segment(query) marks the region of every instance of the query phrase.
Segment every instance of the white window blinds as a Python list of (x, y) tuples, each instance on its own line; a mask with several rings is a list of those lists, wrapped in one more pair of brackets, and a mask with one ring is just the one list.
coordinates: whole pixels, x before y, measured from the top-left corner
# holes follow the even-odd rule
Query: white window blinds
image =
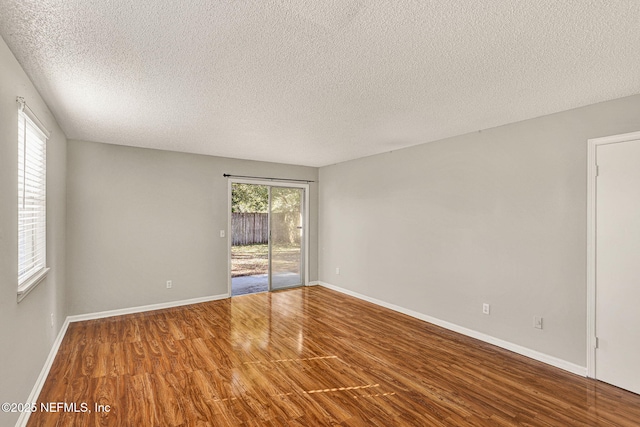
[(39, 276), (46, 268), (46, 148), (47, 136), (28, 116), (24, 109), (25, 107), (23, 103), (18, 114), (18, 238), (18, 291), (31, 285), (34, 278)]

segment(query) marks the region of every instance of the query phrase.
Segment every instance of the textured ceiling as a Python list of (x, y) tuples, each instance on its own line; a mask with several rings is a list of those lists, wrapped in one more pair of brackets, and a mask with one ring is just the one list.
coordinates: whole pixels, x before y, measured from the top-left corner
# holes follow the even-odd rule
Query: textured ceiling
[(640, 0), (425, 1), (305, 0), (138, 0), (133, 2), (121, 0), (0, 0), (0, 33), (47, 102), (68, 138), (240, 158), (319, 166), (401, 148), (620, 97), (640, 93)]

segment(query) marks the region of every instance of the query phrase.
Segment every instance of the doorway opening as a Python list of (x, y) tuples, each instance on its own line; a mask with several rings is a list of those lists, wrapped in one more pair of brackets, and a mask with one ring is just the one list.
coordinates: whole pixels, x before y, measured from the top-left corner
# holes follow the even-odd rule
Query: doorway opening
[(306, 242), (306, 185), (262, 183), (238, 180), (230, 180), (230, 295), (235, 296), (301, 286), (305, 284), (306, 273), (305, 264)]
[(232, 296), (261, 292), (268, 291), (268, 254), (269, 232), (268, 221), (269, 187), (262, 185), (238, 183), (232, 183), (231, 212), (231, 268)]

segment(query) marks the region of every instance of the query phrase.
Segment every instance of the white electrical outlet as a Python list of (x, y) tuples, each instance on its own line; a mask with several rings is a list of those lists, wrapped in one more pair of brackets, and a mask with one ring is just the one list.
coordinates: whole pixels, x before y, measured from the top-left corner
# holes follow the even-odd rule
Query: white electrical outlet
[(534, 316), (534, 320), (533, 324), (534, 328), (539, 329), (543, 329), (543, 318), (539, 316)]
[(220, 237), (223, 238), (225, 237), (225, 230), (220, 230)]
[(166, 287), (167, 289), (171, 289), (172, 287), (172, 281), (170, 280), (169, 279), (166, 283)]
[(55, 326), (54, 325), (54, 315), (52, 312), (50, 316), (51, 320), (51, 327)]
[(336, 275), (339, 275), (340, 273), (340, 268), (338, 267), (336, 267)]
[(486, 303), (483, 303), (482, 310), (483, 314), (489, 315), (490, 313), (490, 304)]

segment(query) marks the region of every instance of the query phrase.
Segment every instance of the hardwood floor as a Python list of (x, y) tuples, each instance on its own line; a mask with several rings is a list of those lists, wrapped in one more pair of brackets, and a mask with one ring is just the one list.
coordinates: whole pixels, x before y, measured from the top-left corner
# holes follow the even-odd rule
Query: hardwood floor
[[(244, 296), (183, 307), (70, 324), (38, 401), (76, 403), (76, 407), (32, 414), (28, 426), (320, 426), (327, 425), (362, 426), (490, 426), (519, 425), (542, 426), (637, 426), (640, 422), (640, 396), (594, 380), (583, 378), (467, 337), (321, 287), (316, 287)], [(96, 412), (96, 404), (110, 407), (110, 411)]]

